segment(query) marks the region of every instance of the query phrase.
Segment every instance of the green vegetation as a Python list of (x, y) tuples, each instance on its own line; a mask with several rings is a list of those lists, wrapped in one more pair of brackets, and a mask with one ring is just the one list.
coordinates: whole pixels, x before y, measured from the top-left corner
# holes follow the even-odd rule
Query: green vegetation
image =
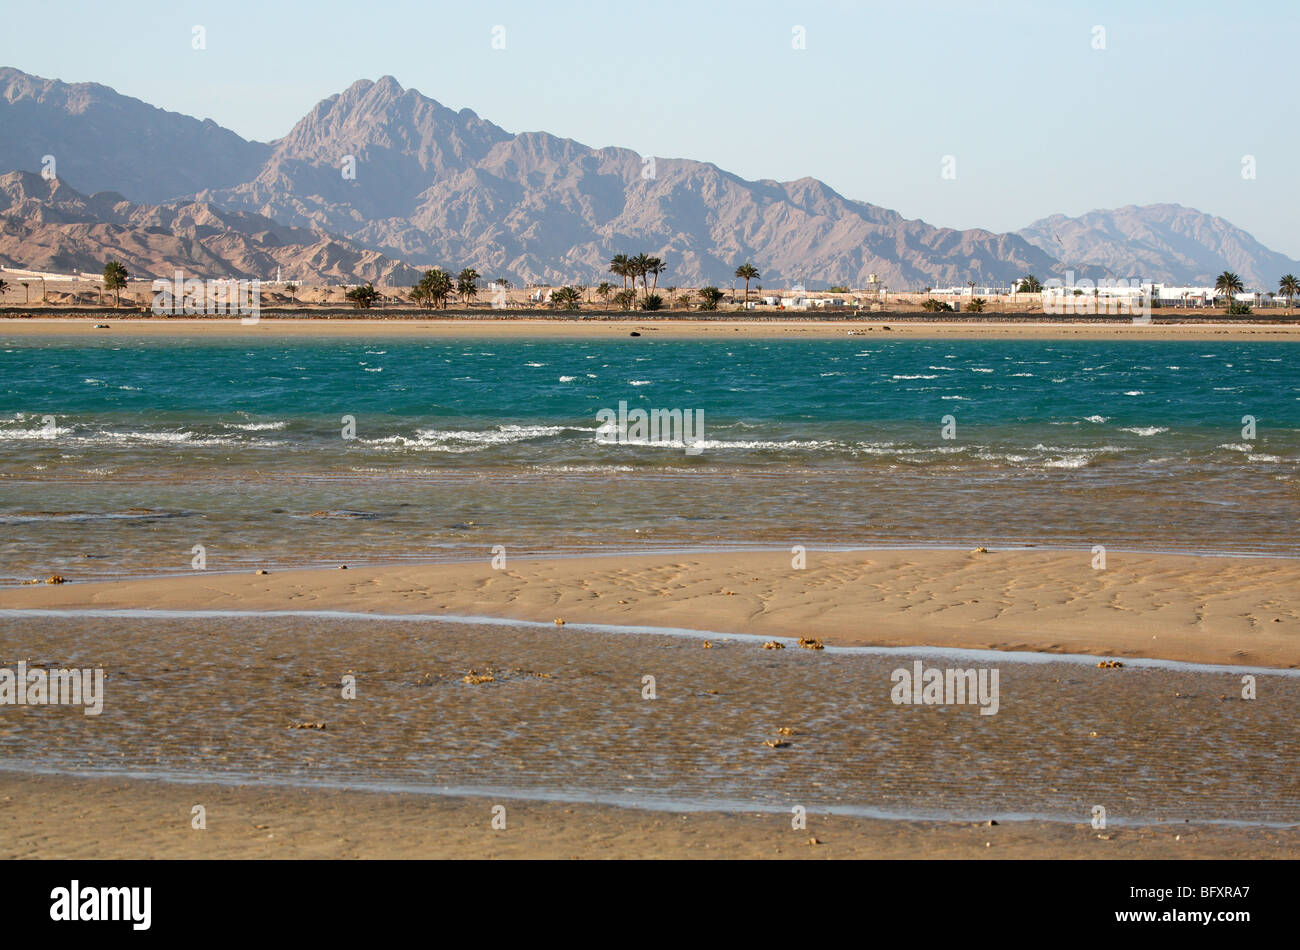
[(967, 312), (978, 313), (984, 313), (987, 302), (984, 298), (972, 298), (966, 308)]
[(641, 309), (647, 311), (654, 311), (661, 310), (664, 306), (664, 301), (662, 296), (656, 293), (649, 293), (641, 304)]
[(613, 257), (610, 262), (609, 271), (622, 279), (624, 289), (626, 289), (628, 279), (632, 274), (629, 258), (624, 254), (618, 254)]
[(762, 276), (752, 264), (748, 262), (737, 267), (734, 276), (745, 280), (745, 302), (748, 303), (750, 279), (759, 279)]
[(438, 268), (434, 268), (425, 272), (419, 283), (414, 286), (408, 294), (409, 298), (425, 309), (440, 307), (445, 308), (447, 301), (455, 291), (455, 285), (450, 275)]
[(581, 301), (581, 292), (577, 288), (570, 286), (563, 286), (551, 292), (550, 302), (553, 307), (564, 310), (579, 310)]
[(851, 291), (847, 285), (836, 285), (828, 288), (828, 293), (850, 293)]
[(633, 257), (623, 254), (616, 255), (611, 259), (609, 271), (623, 279), (623, 285), (626, 290), (629, 278), (631, 282), (631, 290), (636, 291), (638, 278), (642, 283), (645, 297), (648, 298), (657, 286), (658, 277), (666, 271), (666, 264), (662, 259), (642, 253)]
[(647, 300), (657, 288), (657, 281), (659, 276), (666, 271), (666, 265), (664, 261), (657, 257), (647, 257), (643, 260), (645, 269), (642, 273), (643, 281), (647, 275), (653, 278), (653, 283), (646, 288), (646, 296)]
[(724, 298), (724, 294), (718, 287), (710, 286), (699, 289), (698, 294), (701, 300), (700, 309), (707, 311), (717, 311), (719, 302)]
[(1043, 289), (1042, 285), (1034, 275), (1029, 274), (1019, 280), (1016, 285), (1014, 291), (1016, 293), (1041, 293)]
[(291, 282), (286, 284), (284, 287), (285, 291), (289, 294), (291, 303), (295, 302), (295, 295), (299, 288), (297, 284)]
[(1294, 305), (1294, 299), (1300, 292), (1300, 282), (1294, 275), (1288, 274), (1282, 277), (1279, 282), (1279, 293), (1286, 297), (1288, 309), (1291, 309)]
[(614, 302), (623, 310), (630, 310), (636, 301), (636, 292), (631, 289), (625, 288), (614, 294)]
[(345, 298), (352, 302), (354, 309), (365, 310), (370, 309), (380, 296), (379, 292), (375, 289), (372, 283), (368, 282), (365, 284), (348, 290), (345, 294)]
[(476, 297), (478, 293), (477, 282), (481, 275), (476, 270), (467, 267), (461, 271), (456, 280), (456, 291), (464, 303), (468, 304), (470, 300)]
[(1244, 290), (1244, 286), (1239, 276), (1232, 272), (1226, 271), (1216, 278), (1214, 290), (1227, 298), (1226, 303), (1231, 304), (1233, 295)]
[(103, 285), (105, 289), (114, 292), (114, 307), (118, 306), (120, 299), (120, 293), (126, 286), (129, 275), (124, 265), (120, 261), (111, 260), (106, 263), (103, 273)]
[(933, 298), (928, 298), (922, 305), (922, 309), (927, 312), (954, 312), (953, 306), (948, 303), (939, 301)]

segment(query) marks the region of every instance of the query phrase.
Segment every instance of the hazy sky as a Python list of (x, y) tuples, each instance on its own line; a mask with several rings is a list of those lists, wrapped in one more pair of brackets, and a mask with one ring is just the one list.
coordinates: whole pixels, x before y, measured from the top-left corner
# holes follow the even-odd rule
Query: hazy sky
[[(748, 178), (819, 177), (846, 196), (879, 204), (936, 225), (1014, 230), (1046, 214), (1171, 201), (1223, 216), (1274, 249), (1300, 259), (1300, 96), (1300, 3), (1295, 0), (1072, 2), (855, 2), (851, 0), (658, 0), (654, 2), (356, 2), (72, 2), (7, 4), (0, 62), (49, 78), (100, 82), (157, 106), (214, 120), (248, 138), (267, 140), (284, 135), (315, 103), (357, 80), (389, 75), (452, 108), (470, 108), (511, 132), (545, 130), (593, 146), (620, 145), (648, 155), (704, 159)], [(205, 27), (206, 50), (193, 49), (193, 27)], [(942, 178), (945, 156), (954, 156), (956, 178)], [(1243, 177), (1243, 157), (1253, 156), (1255, 178)]]

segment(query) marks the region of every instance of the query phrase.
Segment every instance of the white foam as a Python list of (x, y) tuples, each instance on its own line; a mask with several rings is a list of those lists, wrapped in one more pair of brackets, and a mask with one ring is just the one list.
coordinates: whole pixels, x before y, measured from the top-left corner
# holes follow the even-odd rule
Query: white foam
[(253, 423), (222, 423), (223, 427), (233, 429), (252, 432), (263, 431), (278, 431), (286, 428), (288, 422), (282, 421), (275, 422)]

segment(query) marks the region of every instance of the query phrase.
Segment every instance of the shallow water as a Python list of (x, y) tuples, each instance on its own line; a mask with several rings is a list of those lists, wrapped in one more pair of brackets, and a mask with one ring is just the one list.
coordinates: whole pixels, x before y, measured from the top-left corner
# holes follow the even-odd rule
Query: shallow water
[[(1300, 779), (1294, 767), (1294, 718), (1300, 687), (1297, 677), (1258, 675), (1256, 700), (1241, 700), (1241, 673), (1132, 668), (1109, 670), (1043, 658), (1029, 664), (989, 655), (944, 660), (933, 655), (762, 649), (752, 640), (698, 638), (440, 622), (271, 617), (181, 619), (20, 617), (0, 615), (0, 666), (104, 666), (108, 676), (104, 714), (96, 718), (62, 707), (0, 707), (0, 767), (450, 792), (473, 792), (675, 808), (806, 809), (854, 814), (965, 819), (1038, 817), (1084, 823), (1101, 804), (1110, 824), (1162, 821), (1300, 823)], [(993, 667), (999, 670), (999, 712), (984, 717), (977, 706), (894, 705), (890, 673), (916, 658), (930, 666)], [(764, 746), (783, 725), (795, 730), (786, 749)], [(343, 700), (339, 683), (348, 672), (357, 677), (357, 699)], [(656, 699), (641, 698), (645, 675), (655, 676)], [(472, 671), (495, 678), (475, 686), (461, 681)], [(300, 722), (325, 722), (324, 730), (291, 728)]]
[[(884, 542), (1059, 545), (1300, 555), (1300, 381), (1296, 342), (867, 340), (774, 341), (284, 340), (157, 340), (123, 335), (93, 341), (0, 339), (0, 581), (59, 573), (72, 578), (189, 571), (194, 545), (206, 547), (209, 568), (476, 558), (500, 543), (518, 555), (760, 545), (867, 546)], [(704, 411), (701, 454), (689, 456), (680, 444), (619, 444), (597, 436), (596, 412), (625, 401), (632, 407)], [(355, 419), (356, 439), (343, 439), (343, 417)], [(1245, 415), (1256, 418), (1256, 438), (1241, 434)], [(943, 439), (942, 420), (955, 421), (955, 438)]]

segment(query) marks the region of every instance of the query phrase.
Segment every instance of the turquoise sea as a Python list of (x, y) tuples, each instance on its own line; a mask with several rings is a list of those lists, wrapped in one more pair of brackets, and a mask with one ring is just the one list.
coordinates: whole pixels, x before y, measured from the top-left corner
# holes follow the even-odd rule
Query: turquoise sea
[[(884, 544), (1025, 544), (1300, 555), (1294, 527), (1300, 514), (1300, 346), (1292, 342), (841, 339), (816, 341), (397, 339), (300, 340), (145, 338), (115, 328), (97, 339), (0, 337), (0, 580), (59, 573), (71, 578), (189, 571), (194, 544), (206, 547), (209, 569), (478, 557), (498, 543), (519, 554), (741, 547), (863, 547)], [(693, 455), (678, 441), (623, 440), (598, 426), (597, 412), (627, 407), (702, 412), (703, 435)]]

